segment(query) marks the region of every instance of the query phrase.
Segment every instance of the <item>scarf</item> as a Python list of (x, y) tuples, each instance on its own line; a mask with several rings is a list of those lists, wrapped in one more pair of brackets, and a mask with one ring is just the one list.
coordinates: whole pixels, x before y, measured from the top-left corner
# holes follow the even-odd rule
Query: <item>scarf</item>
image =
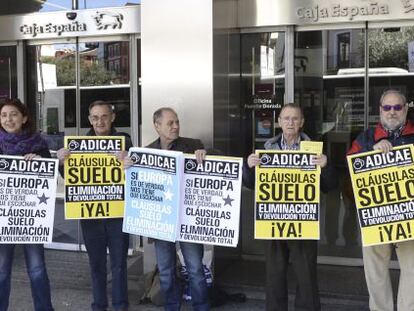
[(401, 135), (405, 127), (405, 123), (398, 128), (393, 130), (386, 129), (387, 133), (388, 133), (388, 137), (395, 140), (396, 139), (398, 139)]
[(45, 149), (48, 149), (48, 146), (45, 140), (41, 137), (39, 133), (30, 134), (25, 131), (16, 134), (14, 133), (8, 133), (3, 130), (0, 130), (0, 153), (6, 155), (25, 155), (29, 153), (36, 153)]

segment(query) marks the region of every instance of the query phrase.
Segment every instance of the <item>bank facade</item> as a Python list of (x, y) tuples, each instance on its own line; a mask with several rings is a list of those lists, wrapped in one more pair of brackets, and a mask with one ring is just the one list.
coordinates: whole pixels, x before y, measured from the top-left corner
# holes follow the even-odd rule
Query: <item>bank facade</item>
[[(101, 99), (112, 101), (117, 111), (116, 127), (131, 134), (135, 145), (145, 145), (155, 138), (152, 122), (152, 111), (161, 106), (173, 106), (179, 113), (182, 135), (203, 139), (207, 147), (222, 154), (245, 157), (278, 132), (277, 115), (284, 103), (295, 102), (303, 107), (305, 114), (305, 131), (315, 140), (324, 141), (324, 151), (341, 176), (340, 188), (322, 197), (321, 224), (321, 239), (319, 243), (319, 263), (340, 265), (362, 265), (359, 226), (346, 171), (345, 154), (355, 136), (364, 129), (374, 125), (379, 119), (378, 99), (384, 90), (393, 87), (404, 92), (411, 107), (414, 96), (412, 86), (414, 73), (414, 0), (365, 1), (295, 0), (142, 0), (140, 4), (116, 7), (82, 8), (77, 1), (66, 1), (71, 9), (43, 13), (14, 11), (0, 16), (0, 98), (19, 97), (29, 106), (40, 130), (48, 136), (51, 149), (60, 148), (62, 134), (73, 135), (83, 134), (88, 130), (87, 107), (91, 101)], [(248, 261), (263, 263), (263, 244), (253, 238), (253, 192), (243, 188), (240, 241), (237, 248), (215, 248), (216, 264)], [(77, 222), (63, 220), (62, 199), (58, 199), (53, 247), (76, 250), (83, 243)], [(150, 247), (144, 245), (149, 270), (153, 260)], [(141, 249), (143, 241), (135, 237), (130, 249)]]

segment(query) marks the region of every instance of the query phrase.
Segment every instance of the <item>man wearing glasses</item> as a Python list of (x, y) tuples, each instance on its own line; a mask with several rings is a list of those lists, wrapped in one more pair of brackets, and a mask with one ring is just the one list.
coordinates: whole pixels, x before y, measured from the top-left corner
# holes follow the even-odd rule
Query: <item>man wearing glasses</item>
[[(389, 265), (393, 247), (395, 248), (399, 262), (400, 268), (400, 280), (398, 292), (398, 310), (414, 310), (414, 297), (412, 290), (414, 283), (414, 241), (408, 241), (400, 243), (363, 247), (363, 258), (365, 275), (370, 298), (369, 300), (370, 310), (394, 311), (392, 289), (389, 271)], [(405, 96), (398, 90), (391, 89), (384, 92), (380, 99), (380, 121), (375, 128), (368, 129), (359, 135), (353, 143), (347, 154), (351, 154), (375, 150), (379, 150), (383, 152), (388, 152), (395, 146), (414, 143), (414, 124), (407, 120), (408, 107)]]
[[(296, 276), (297, 282), (295, 304), (295, 310), (301, 310), (318, 311), (321, 309), (317, 278), (317, 240), (264, 240), (265, 247), (266, 267), (266, 311), (288, 311), (288, 295), (287, 272), (290, 260)], [(305, 121), (301, 107), (294, 103), (287, 103), (282, 108), (278, 118), (278, 123), (281, 128), (282, 132), (278, 135), (265, 142), (264, 148), (270, 150), (300, 150), (300, 141), (311, 140), (302, 130)], [(322, 168), (321, 177), (321, 189), (326, 192), (336, 187), (337, 181), (335, 173), (332, 169), (327, 167), (327, 157), (323, 154), (314, 157), (313, 161)], [(243, 180), (246, 186), (251, 188), (254, 184), (254, 167), (260, 164), (260, 160), (258, 154), (252, 153), (247, 160), (248, 170), (245, 165), (243, 175)]]
[[(114, 310), (120, 311), (124, 311), (128, 310), (127, 265), (127, 257), (129, 242), (129, 235), (122, 232), (122, 226), (123, 218), (107, 218), (103, 219), (81, 219), (80, 222), (91, 269), (93, 300), (91, 306), (91, 310), (96, 311), (102, 311), (107, 310), (108, 305), (107, 292), (107, 249), (108, 247), (111, 262), (112, 280), (112, 305)], [(125, 136), (125, 142), (126, 150), (133, 146), (129, 134), (118, 132), (113, 125), (116, 115), (113, 107), (109, 102), (98, 100), (91, 103), (89, 107), (89, 119), (91, 127), (86, 136)], [(63, 165), (65, 158), (70, 155), (70, 151), (63, 148), (57, 151), (57, 156), (61, 164)], [(126, 151), (117, 154), (117, 159), (122, 160), (126, 155)]]

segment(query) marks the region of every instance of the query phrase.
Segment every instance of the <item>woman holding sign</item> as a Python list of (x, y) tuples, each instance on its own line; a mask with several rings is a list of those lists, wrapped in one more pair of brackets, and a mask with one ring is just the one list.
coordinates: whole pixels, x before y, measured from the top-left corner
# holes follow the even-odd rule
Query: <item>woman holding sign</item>
[[(29, 161), (37, 157), (51, 157), (47, 144), (40, 134), (34, 131), (31, 120), (28, 114), (27, 107), (21, 103), (18, 99), (8, 99), (0, 105), (0, 154), (16, 156), (24, 156), (25, 160)], [(39, 311), (46, 311), (53, 310), (51, 299), (50, 285), (46, 269), (43, 244), (22, 244), (24, 251), (25, 260), (30, 281), (34, 306), (34, 310)], [(4, 311), (8, 309), (10, 291), (11, 287), (11, 274), (15, 244), (0, 244), (0, 311)]]

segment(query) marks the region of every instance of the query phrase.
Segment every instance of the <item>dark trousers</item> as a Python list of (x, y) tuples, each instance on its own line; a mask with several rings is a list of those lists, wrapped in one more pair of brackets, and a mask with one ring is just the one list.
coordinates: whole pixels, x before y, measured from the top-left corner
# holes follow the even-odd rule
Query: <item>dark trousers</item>
[(111, 262), (112, 282), (112, 305), (114, 310), (128, 310), (127, 269), (127, 255), (128, 251), (129, 235), (122, 232), (122, 218), (109, 219), (93, 219), (81, 220), (81, 226), (90, 264), (92, 281), (93, 301), (91, 306), (92, 310), (100, 311), (106, 310), (108, 305), (107, 294), (107, 249), (108, 247)]
[[(176, 276), (176, 243), (160, 240), (155, 240), (155, 246), (157, 261), (159, 272), (160, 285), (165, 298), (164, 311), (177, 311), (181, 309), (181, 294), (179, 281)], [(204, 249), (202, 244), (183, 242), (179, 242), (189, 277), (189, 282), (192, 300), (193, 311), (209, 311), (210, 309), (207, 286), (202, 263)]]
[(295, 304), (295, 311), (313, 311), (320, 310), (320, 303), (317, 280), (317, 241), (309, 240), (274, 240), (270, 241), (265, 241), (266, 270), (266, 311), (288, 311), (288, 292), (287, 271), (290, 257), (297, 281)]

